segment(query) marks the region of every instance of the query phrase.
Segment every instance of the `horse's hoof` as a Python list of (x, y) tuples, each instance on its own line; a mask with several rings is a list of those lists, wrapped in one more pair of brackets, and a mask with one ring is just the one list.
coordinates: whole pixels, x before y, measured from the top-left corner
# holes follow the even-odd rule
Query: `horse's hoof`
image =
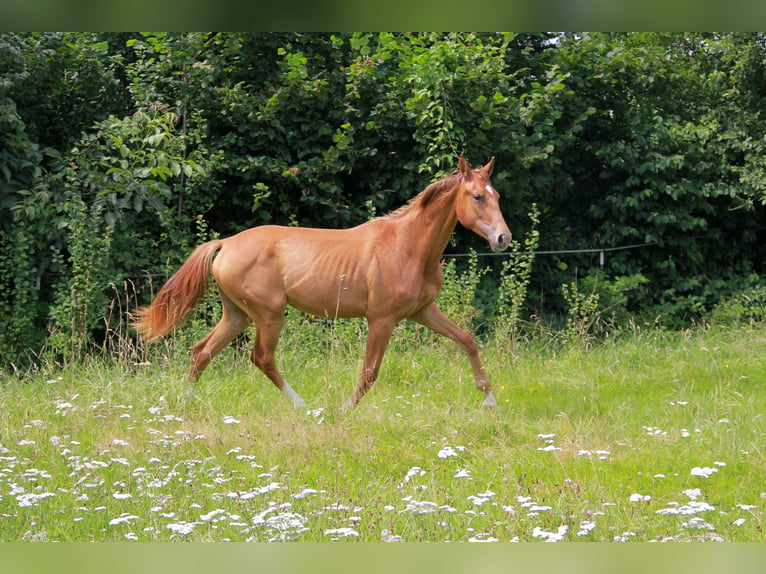
[(482, 404), (483, 407), (489, 409), (497, 409), (498, 406), (493, 394), (491, 393), (487, 394)]

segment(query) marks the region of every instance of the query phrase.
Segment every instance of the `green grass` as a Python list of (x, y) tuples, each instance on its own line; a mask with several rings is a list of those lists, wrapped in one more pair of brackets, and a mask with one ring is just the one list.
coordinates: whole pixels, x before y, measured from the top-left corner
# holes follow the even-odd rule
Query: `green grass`
[[(246, 350), (232, 347), (211, 363), (189, 404), (184, 403), (185, 348), (171, 352), (169, 359), (154, 350), (149, 365), (101, 361), (4, 380), (0, 386), (0, 541), (265, 540), (541, 541), (549, 538), (576, 541), (718, 540), (762, 542), (766, 493), (764, 454), (766, 423), (766, 328), (736, 330), (731, 328), (669, 333), (650, 331), (604, 341), (587, 350), (539, 340), (509, 347), (488, 342), (482, 352), (500, 407), (495, 415), (482, 411), (466, 358), (447, 340), (437, 342), (412, 330), (399, 331), (386, 356), (378, 383), (353, 412), (343, 417), (338, 408), (356, 384), (363, 342), (334, 344), (321, 338), (302, 346), (299, 332), (288, 330), (277, 356), (286, 378), (308, 402), (308, 412), (297, 412), (245, 358)], [(708, 477), (692, 475), (694, 467), (716, 469)], [(344, 341), (353, 340), (356, 327), (347, 326)]]

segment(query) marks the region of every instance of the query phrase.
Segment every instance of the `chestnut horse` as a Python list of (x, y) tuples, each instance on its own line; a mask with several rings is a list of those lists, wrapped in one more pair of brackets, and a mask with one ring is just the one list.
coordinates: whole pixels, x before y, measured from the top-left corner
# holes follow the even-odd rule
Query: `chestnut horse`
[(185, 321), (205, 294), (211, 268), (222, 300), (222, 318), (207, 336), (192, 347), (188, 377), (194, 383), (215, 356), (252, 322), (257, 329), (251, 360), (298, 409), (306, 404), (283, 378), (275, 364), (275, 351), (288, 304), (315, 316), (335, 318), (365, 317), (368, 323), (368, 335), (360, 383), (343, 407), (346, 411), (355, 405), (377, 378), (383, 355), (396, 324), (407, 317), (459, 343), (468, 355), (477, 388), (483, 392), (485, 407), (497, 407), (473, 337), (446, 317), (434, 302), (443, 281), (440, 259), (458, 221), (488, 241), (492, 251), (505, 250), (512, 237), (499, 208), (498, 194), (489, 181), (495, 157), (482, 167), (472, 170), (461, 155), (457, 172), (428, 186), (407, 204), (386, 216), (375, 218), (356, 227), (342, 230), (270, 226), (251, 228), (233, 236), (201, 244), (161, 289), (150, 306), (137, 310), (134, 327), (148, 341), (160, 338)]

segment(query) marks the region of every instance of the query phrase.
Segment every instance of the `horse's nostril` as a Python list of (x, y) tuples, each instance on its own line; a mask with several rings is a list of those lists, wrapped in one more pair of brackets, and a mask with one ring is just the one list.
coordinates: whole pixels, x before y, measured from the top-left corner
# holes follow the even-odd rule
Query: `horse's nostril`
[(506, 242), (506, 237), (504, 234), (500, 234), (497, 239), (498, 246), (499, 245), (505, 245), (507, 241)]

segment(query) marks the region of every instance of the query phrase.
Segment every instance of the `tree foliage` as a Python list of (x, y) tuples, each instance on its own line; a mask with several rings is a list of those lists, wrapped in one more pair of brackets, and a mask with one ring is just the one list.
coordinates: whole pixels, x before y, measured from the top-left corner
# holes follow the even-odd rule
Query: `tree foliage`
[[(475, 164), (496, 156), (495, 181), (511, 228), (519, 238), (530, 228), (529, 214), (534, 204), (541, 250), (593, 249), (647, 243), (645, 248), (609, 253), (602, 274), (603, 285), (642, 285), (626, 295), (631, 311), (662, 316), (671, 325), (693, 318), (752, 282), (763, 271), (766, 168), (764, 117), (766, 37), (759, 34), (450, 34), (78, 33), (0, 35), (0, 354), (7, 363), (26, 360), (45, 346), (65, 355), (80, 355), (110, 327), (104, 319), (112, 285), (131, 280), (144, 301), (152, 288), (140, 276), (166, 277), (207, 233), (226, 235), (263, 222), (344, 228), (399, 206), (433, 180), (451, 171), (460, 152)], [(537, 314), (565, 312), (560, 288), (598, 265), (593, 255), (536, 257), (527, 306)], [(495, 259), (479, 290), (488, 293), (501, 284), (502, 262)], [(453, 250), (484, 249), (479, 238), (458, 232)]]

